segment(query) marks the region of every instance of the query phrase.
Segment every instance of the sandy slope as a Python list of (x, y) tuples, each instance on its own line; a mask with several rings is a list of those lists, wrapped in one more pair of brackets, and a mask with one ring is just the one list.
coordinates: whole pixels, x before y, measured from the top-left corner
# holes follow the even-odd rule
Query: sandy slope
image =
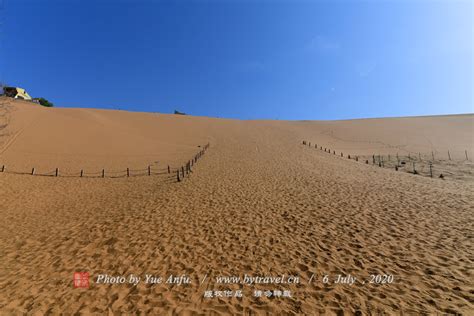
[(81, 169), (96, 171), (105, 168), (112, 171), (130, 168), (143, 168), (158, 163), (162, 165), (190, 156), (198, 150), (197, 145), (207, 143), (208, 137), (203, 129), (205, 122), (195, 122), (195, 129), (191, 130), (186, 127), (192, 118), (181, 116), (115, 111), (80, 109), (43, 108), (30, 103), (18, 101), (11, 105), (11, 126), (6, 127), (7, 137), (3, 137), (0, 144), (1, 160), (12, 170), (30, 170), (35, 166), (40, 173), (58, 167), (65, 172), (75, 172)]
[[(0, 157), (0, 164), (29, 169), (32, 163), (45, 170), (59, 165), (60, 169), (139, 167), (156, 161), (177, 166), (194, 154), (198, 145), (210, 142), (211, 148), (195, 167), (192, 175), (181, 183), (166, 182), (161, 176), (111, 179), (52, 178), (0, 173), (0, 294), (0, 314), (80, 313), (215, 314), (350, 314), (360, 311), (365, 314), (378, 312), (412, 314), (440, 312), (474, 313), (473, 251), (474, 195), (472, 182), (432, 179), (375, 167), (339, 158), (300, 144), (304, 138), (327, 144), (336, 150), (350, 150), (362, 154), (402, 147), (413, 152), (434, 150), (473, 151), (472, 131), (474, 119), (472, 115), (463, 116), (323, 122), (241, 121), (98, 110), (33, 108), (19, 102), (14, 107), (9, 125), (2, 139), (5, 149)], [(153, 275), (188, 274), (192, 280), (190, 285), (115, 285), (95, 284), (92, 279), (103, 272), (112, 275)], [(214, 278), (220, 275), (299, 275), (300, 285), (217, 285)], [(374, 273), (394, 274), (395, 282), (389, 285), (359, 284), (351, 285), (321, 284), (323, 274), (334, 276), (340, 273), (365, 278)], [(203, 298), (204, 290), (243, 289), (244, 298)], [(253, 298), (254, 289), (291, 290), (292, 298)], [(74, 271), (88, 271), (91, 275), (91, 288), (73, 289), (72, 278)], [(314, 281), (307, 283), (314, 273)]]

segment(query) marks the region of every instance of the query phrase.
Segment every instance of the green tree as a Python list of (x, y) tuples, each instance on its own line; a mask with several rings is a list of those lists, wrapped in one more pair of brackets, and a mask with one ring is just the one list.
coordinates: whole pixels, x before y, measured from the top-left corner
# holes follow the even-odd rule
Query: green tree
[(36, 100), (43, 106), (48, 107), (52, 107), (55, 105), (47, 100), (48, 99), (42, 98), (38, 98)]

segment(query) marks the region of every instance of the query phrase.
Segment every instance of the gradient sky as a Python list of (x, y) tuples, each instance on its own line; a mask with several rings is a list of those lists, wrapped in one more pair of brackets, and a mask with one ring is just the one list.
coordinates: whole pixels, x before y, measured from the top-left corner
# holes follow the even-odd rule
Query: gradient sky
[(45, 97), (60, 107), (87, 107), (170, 113), (175, 109), (195, 115), (248, 119), (339, 119), (373, 117), (443, 114), (474, 112), (474, 1), (173, 1), (143, 0), (139, 1), (39, 0), (1, 0), (0, 81), (22, 87), (35, 97)]

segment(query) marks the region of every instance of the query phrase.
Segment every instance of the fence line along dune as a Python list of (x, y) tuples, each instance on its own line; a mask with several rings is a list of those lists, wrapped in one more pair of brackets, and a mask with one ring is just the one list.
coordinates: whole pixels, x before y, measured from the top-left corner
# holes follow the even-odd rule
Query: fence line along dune
[[(0, 118), (9, 120), (0, 133), (0, 164), (19, 170), (56, 170), (75, 173), (82, 168), (89, 170), (119, 170), (174, 166), (185, 168), (185, 181), (177, 182), (177, 175), (164, 185), (152, 176), (116, 178), (37, 177), (0, 172), (0, 314), (213, 314), (218, 315), (241, 314), (263, 315), (276, 314), (434, 314), (454, 313), (471, 314), (473, 310), (472, 240), (474, 219), (472, 182), (455, 178), (443, 180), (409, 174), (354, 161), (353, 157), (409, 153), (467, 152), (470, 158), (473, 154), (473, 115), (340, 121), (244, 121), (185, 116), (85, 109), (46, 109), (20, 101), (8, 102), (9, 109)], [(166, 284), (110, 285), (96, 283), (98, 274), (119, 275), (188, 275), (192, 283), (178, 286)], [(245, 275), (298, 275), (301, 279), (301, 284), (259, 285), (216, 285), (216, 276)], [(363, 280), (374, 274), (393, 275), (392, 284), (322, 284), (323, 276), (351, 275)], [(244, 297), (208, 298), (203, 295), (206, 290), (240, 290)], [(89, 289), (74, 289), (73, 274), (80, 271), (90, 272)], [(255, 290), (278, 290), (291, 292), (291, 297), (255, 298)], [(196, 165), (191, 159), (209, 142), (211, 147)], [(303, 139), (313, 142), (311, 150), (300, 143)], [(314, 149), (313, 141), (332, 153)]]
[[(463, 159), (456, 160), (452, 158), (452, 153), (448, 150), (446, 160), (439, 154), (435, 155), (433, 151), (430, 153), (420, 153), (416, 154), (408, 152), (408, 154), (404, 152), (401, 155), (400, 153), (383, 155), (378, 154), (366, 155), (357, 155), (345, 153), (341, 151), (337, 153), (337, 157), (346, 158), (350, 159), (370, 165), (391, 169), (395, 171), (402, 171), (416, 175), (423, 175), (431, 178), (436, 177), (440, 179), (458, 180), (462, 180), (470, 182), (474, 181), (474, 164), (468, 155), (468, 151), (465, 150)], [(312, 142), (303, 140), (301, 144), (336, 156), (336, 151), (329, 148), (324, 147), (316, 142)]]

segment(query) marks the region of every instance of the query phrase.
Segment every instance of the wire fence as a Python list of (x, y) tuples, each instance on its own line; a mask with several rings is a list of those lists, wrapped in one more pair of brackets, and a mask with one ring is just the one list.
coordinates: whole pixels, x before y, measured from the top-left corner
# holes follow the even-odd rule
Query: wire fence
[(402, 171), (416, 175), (426, 176), (433, 178), (446, 179), (444, 178), (467, 180), (474, 180), (474, 165), (468, 154), (467, 149), (463, 153), (464, 159), (461, 159), (458, 151), (455, 156), (448, 150), (445, 157), (438, 152), (433, 151), (429, 153), (420, 153), (406, 152), (403, 154), (388, 154), (382, 155), (378, 154), (366, 155), (353, 155), (341, 152), (337, 152), (320, 144), (313, 142), (313, 146), (310, 141), (302, 141), (303, 145), (328, 153), (341, 158), (345, 158), (369, 165), (391, 169), (395, 171)]
[(104, 169), (97, 171), (90, 171), (85, 169), (81, 169), (76, 172), (67, 172), (63, 171), (59, 168), (46, 172), (39, 172), (34, 166), (31, 170), (25, 171), (21, 171), (10, 169), (5, 165), (0, 165), (0, 173), (7, 173), (23, 175), (51, 177), (86, 178), (125, 178), (132, 177), (155, 176), (163, 176), (167, 175), (166, 179), (176, 179), (177, 182), (181, 182), (185, 177), (190, 175), (194, 166), (205, 153), (210, 146), (209, 142), (200, 149), (192, 158), (188, 160), (182, 166), (176, 167), (169, 166), (161, 168), (152, 167), (150, 164), (146, 168), (136, 169), (127, 168), (123, 170), (112, 170), (104, 168)]
[(176, 176), (177, 182), (179, 182), (183, 181), (185, 177), (190, 175), (194, 166), (202, 157), (210, 146), (210, 142), (204, 146), (202, 150), (201, 150), (193, 157), (189, 160), (182, 166), (176, 170)]

